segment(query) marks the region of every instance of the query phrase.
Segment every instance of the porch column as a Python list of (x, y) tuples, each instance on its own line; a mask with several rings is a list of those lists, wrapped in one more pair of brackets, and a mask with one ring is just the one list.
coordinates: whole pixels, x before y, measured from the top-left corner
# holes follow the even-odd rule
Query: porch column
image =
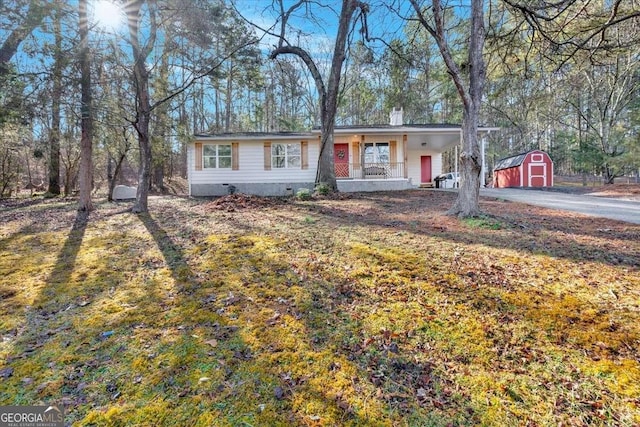
[(364, 179), (365, 177), (365, 135), (361, 135), (360, 138), (360, 146), (361, 166), (361, 178)]
[(485, 152), (486, 146), (486, 141), (485, 136), (481, 136), (481, 168), (480, 183), (480, 187), (483, 188), (486, 186), (486, 181), (485, 177), (486, 171)]
[(454, 155), (455, 159), (454, 170), (457, 176), (458, 174), (458, 155), (459, 157), (458, 151), (458, 147), (456, 144), (455, 149), (455, 153)]
[(403, 137), (403, 174), (405, 179), (409, 178), (408, 177), (408, 138), (407, 134), (404, 134)]
[(464, 150), (464, 141), (462, 127), (460, 130), (460, 139), (459, 144), (455, 146), (455, 164), (454, 168), (455, 167), (454, 171), (455, 171), (457, 176), (459, 176), (458, 170), (459, 171), (458, 165), (459, 167), (459, 157), (458, 148), (460, 145), (460, 148)]

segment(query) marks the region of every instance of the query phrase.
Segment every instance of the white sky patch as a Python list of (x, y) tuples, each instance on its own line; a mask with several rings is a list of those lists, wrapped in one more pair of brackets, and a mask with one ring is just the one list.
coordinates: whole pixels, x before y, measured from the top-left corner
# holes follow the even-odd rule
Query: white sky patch
[(125, 26), (126, 22), (126, 17), (124, 12), (121, 7), (114, 2), (109, 0), (94, 0), (90, 5), (91, 20), (99, 29), (110, 32), (117, 32)]

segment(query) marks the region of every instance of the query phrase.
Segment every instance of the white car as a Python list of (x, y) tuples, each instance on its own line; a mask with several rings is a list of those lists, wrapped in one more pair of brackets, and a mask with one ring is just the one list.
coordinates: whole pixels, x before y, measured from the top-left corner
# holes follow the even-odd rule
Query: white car
[(460, 176), (458, 172), (451, 172), (440, 175), (440, 188), (458, 188), (459, 186)]

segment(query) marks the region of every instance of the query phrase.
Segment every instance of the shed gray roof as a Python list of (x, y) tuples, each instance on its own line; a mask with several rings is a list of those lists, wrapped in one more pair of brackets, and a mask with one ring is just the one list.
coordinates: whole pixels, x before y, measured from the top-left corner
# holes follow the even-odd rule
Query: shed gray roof
[(523, 153), (521, 153), (510, 157), (504, 158), (498, 161), (494, 169), (495, 170), (501, 170), (519, 166), (521, 165), (526, 157), (531, 151)]

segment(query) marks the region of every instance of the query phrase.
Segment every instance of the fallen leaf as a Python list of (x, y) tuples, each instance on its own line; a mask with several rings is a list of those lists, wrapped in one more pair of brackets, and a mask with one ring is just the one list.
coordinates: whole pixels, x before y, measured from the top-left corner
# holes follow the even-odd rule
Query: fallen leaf
[(281, 315), (277, 312), (269, 319), (268, 319), (266, 323), (270, 326), (274, 326), (278, 321)]
[(6, 367), (8, 368), (4, 368), (0, 369), (0, 377), (3, 378), (8, 378), (12, 376), (14, 371), (14, 369), (10, 367)]
[(284, 391), (282, 387), (278, 386), (274, 388), (274, 396), (279, 400), (283, 399), (284, 395)]

